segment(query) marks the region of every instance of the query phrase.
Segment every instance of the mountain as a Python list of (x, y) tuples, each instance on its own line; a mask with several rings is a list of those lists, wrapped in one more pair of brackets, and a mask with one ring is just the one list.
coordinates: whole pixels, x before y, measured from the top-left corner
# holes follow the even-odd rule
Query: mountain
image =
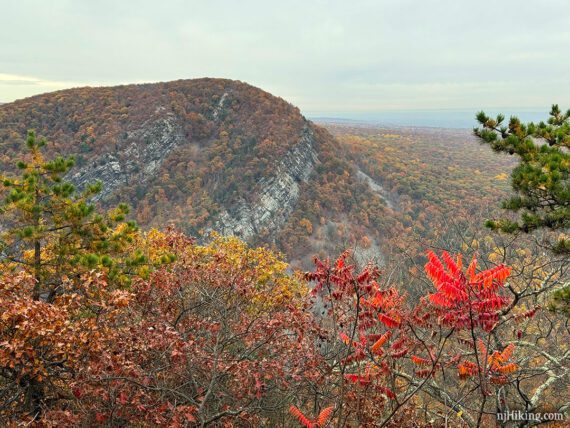
[(50, 153), (76, 156), (77, 165), (68, 178), (79, 187), (95, 180), (105, 183), (97, 202), (103, 205), (124, 201), (133, 206), (133, 215), (143, 227), (161, 226), (169, 222), (187, 232), (199, 236), (210, 231), (236, 235), (254, 244), (264, 244), (284, 252), (294, 263), (307, 264), (314, 253), (327, 254), (349, 246), (360, 246), (363, 257), (377, 256), (387, 231), (392, 229), (394, 206), (379, 184), (357, 168), (346, 149), (326, 130), (305, 119), (296, 107), (266, 92), (242, 82), (222, 79), (197, 79), (150, 84), (71, 89), (36, 96), (0, 106), (0, 168), (10, 170), (17, 156), (28, 128), (32, 128), (50, 141)]
[(143, 228), (162, 227), (169, 223), (202, 240), (210, 231), (236, 235), (250, 243), (282, 251), (293, 265), (309, 267), (313, 255), (328, 256), (348, 248), (356, 248), (357, 259), (388, 258), (397, 253), (415, 257), (431, 242), (458, 235), (453, 231), (481, 226), (484, 218), (498, 216), (500, 203), (509, 193), (508, 175), (515, 163), (511, 157), (496, 155), (476, 142), (467, 130), (432, 128), (386, 127), (348, 122), (316, 124), (306, 119), (295, 106), (260, 89), (239, 81), (206, 78), (150, 84), (72, 89), (50, 93), (0, 105), (0, 169), (10, 171), (19, 155), (27, 129), (32, 128), (50, 141), (49, 154), (75, 155), (76, 165), (68, 178), (79, 187), (98, 179), (105, 184), (97, 202), (105, 206), (122, 201), (131, 204), (133, 216)]

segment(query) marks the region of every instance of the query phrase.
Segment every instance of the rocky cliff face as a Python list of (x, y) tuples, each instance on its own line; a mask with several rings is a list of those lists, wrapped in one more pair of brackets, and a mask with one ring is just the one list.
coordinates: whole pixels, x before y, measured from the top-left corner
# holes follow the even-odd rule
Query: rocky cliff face
[[(308, 181), (319, 159), (315, 147), (315, 137), (310, 124), (306, 123), (297, 142), (271, 170), (270, 175), (264, 177), (252, 188), (248, 198), (251, 202), (247, 202), (243, 196), (235, 203), (221, 210), (214, 224), (210, 229), (225, 235), (234, 235), (246, 240), (252, 240), (263, 230), (273, 234), (277, 233), (286, 222), (296, 206), (300, 195), (300, 183)], [(87, 164), (76, 170), (67, 178), (81, 189), (87, 184), (99, 180), (104, 183), (103, 190), (93, 200), (104, 201), (123, 187), (135, 182), (140, 186), (155, 178), (168, 156), (176, 156), (176, 150), (187, 142), (182, 125), (174, 114), (166, 112), (164, 107), (158, 107), (154, 115), (137, 128), (127, 132), (118, 149), (105, 153), (93, 159)], [(228, 92), (224, 92), (215, 106), (211, 116), (214, 122), (218, 122), (223, 114), (229, 96)]]
[(155, 176), (165, 159), (178, 147), (185, 142), (183, 132), (174, 115), (168, 114), (162, 117), (151, 118), (142, 124), (139, 128), (127, 133), (126, 141), (122, 145), (124, 150), (102, 154), (70, 175), (69, 179), (81, 189), (87, 184), (99, 180), (104, 183), (103, 190), (93, 199), (104, 200), (116, 192), (123, 186), (127, 186), (134, 182), (142, 185)]
[(132, 214), (142, 227), (161, 227), (172, 224), (197, 237), (204, 231), (216, 231), (226, 235), (235, 235), (254, 244), (268, 244), (284, 252), (293, 260), (309, 261), (315, 252), (330, 253), (368, 234), (373, 226), (369, 220), (360, 224), (359, 206), (366, 205), (368, 211), (381, 209), (385, 195), (370, 179), (360, 174), (331, 134), (305, 119), (297, 108), (279, 98), (242, 82), (220, 79), (198, 79), (153, 84), (100, 88), (80, 88), (41, 95), (0, 106), (0, 169), (10, 171), (29, 127), (48, 139), (51, 154), (76, 155), (78, 162), (68, 178), (80, 188), (97, 180), (103, 181), (103, 190), (95, 199), (103, 206), (125, 201), (133, 207)]
[(263, 178), (254, 188), (256, 202), (252, 204), (242, 200), (228, 210), (223, 210), (213, 228), (213, 229), (225, 235), (235, 235), (244, 239), (249, 240), (264, 229), (272, 233), (279, 231), (295, 208), (300, 195), (300, 182), (307, 182), (314, 170), (314, 166), (318, 161), (318, 156), (314, 146), (315, 144), (314, 135), (310, 127), (306, 125), (298, 142), (284, 157), (276, 166), (271, 176)]

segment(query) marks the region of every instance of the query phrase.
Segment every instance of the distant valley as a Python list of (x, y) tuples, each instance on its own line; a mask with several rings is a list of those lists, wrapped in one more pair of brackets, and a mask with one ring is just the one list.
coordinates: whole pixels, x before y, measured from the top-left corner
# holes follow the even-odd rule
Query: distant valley
[(219, 79), (198, 79), (153, 84), (71, 89), (29, 98), (0, 106), (0, 167), (10, 170), (20, 148), (27, 128), (34, 128), (51, 142), (55, 152), (75, 155), (78, 164), (69, 177), (79, 188), (95, 180), (103, 180), (104, 186), (99, 202), (104, 205), (124, 201), (132, 205), (134, 218), (145, 228), (168, 223), (202, 239), (211, 231), (236, 235), (254, 244), (262, 244), (283, 252), (298, 266), (308, 266), (314, 254), (329, 254), (347, 247), (357, 248), (361, 259), (386, 257), (395, 247), (410, 246), (415, 238), (440, 233), (442, 219), (451, 215), (460, 219), (479, 220), (481, 208), (495, 205), (507, 193), (508, 183), (503, 175), (511, 170), (512, 159), (495, 156), (475, 142), (468, 131), (431, 128), (382, 127), (363, 123), (326, 121), (316, 124), (304, 118), (296, 107), (266, 92), (241, 82)]

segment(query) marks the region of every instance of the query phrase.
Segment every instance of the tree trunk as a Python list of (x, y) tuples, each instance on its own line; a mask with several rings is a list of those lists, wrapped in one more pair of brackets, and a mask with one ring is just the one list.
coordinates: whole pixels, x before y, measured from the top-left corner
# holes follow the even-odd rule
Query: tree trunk
[[(34, 275), (35, 281), (33, 297), (34, 300), (39, 300), (41, 293), (41, 243), (39, 237), (36, 236), (34, 242)], [(34, 233), (38, 234), (37, 233), (40, 225), (40, 213), (38, 209), (33, 213)], [(34, 208), (38, 208), (39, 193), (39, 192), (36, 188), (35, 195), (35, 204)]]
[(44, 396), (43, 384), (35, 379), (31, 379), (27, 378), (27, 383), (25, 386), (25, 398), (24, 407), (28, 412), (35, 420), (39, 420), (41, 416), (42, 410), (42, 403)]

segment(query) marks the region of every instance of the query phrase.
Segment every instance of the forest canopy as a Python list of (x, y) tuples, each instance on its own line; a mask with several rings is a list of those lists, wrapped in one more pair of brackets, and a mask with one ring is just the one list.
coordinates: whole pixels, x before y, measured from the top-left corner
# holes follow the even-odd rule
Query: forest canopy
[[(234, 237), (214, 236), (204, 244), (171, 227), (143, 232), (127, 219), (128, 209), (123, 205), (103, 211), (89, 199), (102, 188), (95, 182), (79, 192), (65, 178), (74, 161), (60, 156), (46, 161), (42, 153), (51, 145), (30, 133), (26, 141), (27, 152), (14, 171), (3, 177), (2, 240), (0, 290), (0, 421), (5, 425), (29, 424), (40, 426), (306, 426), (401, 426), (411, 420), (418, 426), (449, 423), (471, 427), (494, 424), (497, 412), (516, 407), (532, 412), (545, 409), (563, 412), (567, 405), (569, 366), (567, 318), (546, 311), (550, 296), (567, 278), (568, 265), (563, 258), (537, 257), (534, 250), (488, 235), (477, 244), (478, 256), (472, 251), (473, 235), (457, 252), (453, 241), (448, 242), (449, 251), (432, 249), (421, 256), (422, 272), (409, 271), (409, 277), (392, 275), (398, 264), (406, 265), (404, 255), (391, 266), (358, 263), (350, 249), (333, 258), (315, 258), (310, 273), (293, 272), (281, 256), (266, 248), (251, 247)], [(419, 280), (424, 285), (410, 292), (406, 282)]]

